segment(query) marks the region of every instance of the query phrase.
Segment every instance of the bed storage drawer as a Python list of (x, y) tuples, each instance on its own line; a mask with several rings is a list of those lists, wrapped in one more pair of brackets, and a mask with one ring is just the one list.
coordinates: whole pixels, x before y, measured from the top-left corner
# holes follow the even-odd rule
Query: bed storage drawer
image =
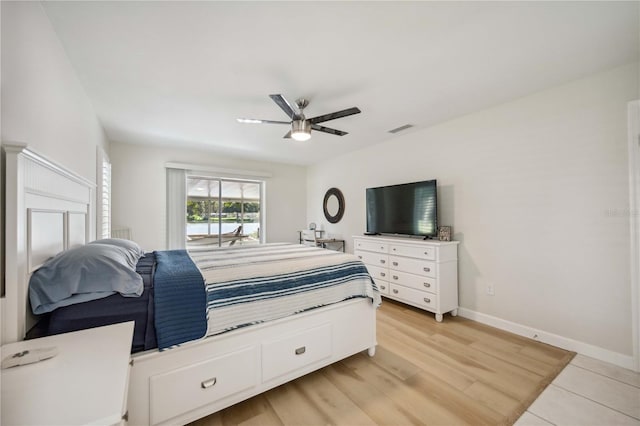
[(257, 385), (257, 347), (253, 346), (194, 364), (159, 375), (150, 377), (150, 401), (151, 423), (156, 424), (170, 419), (174, 417)]
[(332, 333), (331, 324), (325, 324), (281, 339), (269, 341), (262, 344), (262, 364), (263, 382), (266, 382), (277, 377), (302, 368), (328, 357), (332, 356)]

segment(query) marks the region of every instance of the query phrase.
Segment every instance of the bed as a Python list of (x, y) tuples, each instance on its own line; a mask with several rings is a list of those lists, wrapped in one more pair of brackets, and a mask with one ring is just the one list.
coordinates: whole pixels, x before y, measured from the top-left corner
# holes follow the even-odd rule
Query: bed
[[(206, 282), (207, 326), (206, 337), (179, 343), (166, 350), (151, 349), (145, 345), (132, 355), (127, 408), (129, 424), (179, 424), (195, 420), (366, 349), (373, 356), (375, 349), (375, 311), (380, 298), (373, 285), (366, 287), (367, 275), (355, 280), (356, 294), (329, 291), (328, 287), (342, 288), (333, 283), (324, 287), (317, 285), (309, 276), (321, 273), (327, 282), (336, 265), (357, 270), (359, 262), (351, 255), (300, 246), (275, 244), (244, 249), (192, 250), (189, 256), (196, 264)], [(2, 300), (3, 342), (22, 340), (35, 322), (26, 302), (29, 276), (50, 256), (93, 240), (92, 227), (94, 189), (93, 184), (21, 145), (4, 146), (6, 156), (6, 241), (5, 296)], [(303, 293), (288, 285), (294, 282), (303, 283), (308, 291)], [(286, 293), (286, 302), (274, 297), (274, 293)], [(246, 288), (262, 287), (255, 296)], [(266, 317), (255, 317), (255, 312), (266, 313)], [(276, 262), (283, 268), (273, 269)]]

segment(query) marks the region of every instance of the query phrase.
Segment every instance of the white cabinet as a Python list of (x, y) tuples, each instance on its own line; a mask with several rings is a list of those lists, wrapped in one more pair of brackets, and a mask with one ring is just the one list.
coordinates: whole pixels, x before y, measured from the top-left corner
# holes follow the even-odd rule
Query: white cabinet
[(133, 333), (133, 322), (118, 324), (12, 343), (2, 347), (2, 359), (21, 351), (52, 347), (58, 348), (58, 355), (40, 362), (2, 370), (1, 377), (2, 410), (0, 423), (4, 425), (76, 425), (95, 424), (108, 425), (123, 424), (127, 417), (126, 412), (130, 352)]
[(437, 321), (442, 321), (443, 314), (449, 312), (453, 315), (457, 315), (458, 301), (457, 252), (458, 241), (447, 242), (376, 236), (356, 236), (354, 239), (355, 255), (364, 262), (383, 296), (435, 313)]

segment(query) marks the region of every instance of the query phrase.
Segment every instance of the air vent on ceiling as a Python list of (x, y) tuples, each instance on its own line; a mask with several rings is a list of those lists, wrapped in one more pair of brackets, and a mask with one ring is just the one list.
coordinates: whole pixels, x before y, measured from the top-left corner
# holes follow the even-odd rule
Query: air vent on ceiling
[(414, 126), (411, 124), (406, 124), (404, 125), (388, 131), (388, 132), (394, 134), (403, 131), (412, 127)]

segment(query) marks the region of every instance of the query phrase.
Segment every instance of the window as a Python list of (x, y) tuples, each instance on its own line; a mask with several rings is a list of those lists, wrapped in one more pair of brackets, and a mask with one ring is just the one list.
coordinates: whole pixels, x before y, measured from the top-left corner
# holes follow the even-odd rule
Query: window
[(262, 181), (215, 178), (199, 176), (187, 176), (186, 216), (186, 246), (190, 247), (207, 245), (218, 246), (225, 246), (251, 244), (256, 244), (261, 241), (260, 226), (261, 222), (262, 192)]
[(97, 163), (97, 192), (96, 196), (97, 200), (97, 229), (96, 236), (98, 239), (103, 238), (110, 238), (111, 234), (111, 164), (109, 158), (102, 149), (98, 146)]

